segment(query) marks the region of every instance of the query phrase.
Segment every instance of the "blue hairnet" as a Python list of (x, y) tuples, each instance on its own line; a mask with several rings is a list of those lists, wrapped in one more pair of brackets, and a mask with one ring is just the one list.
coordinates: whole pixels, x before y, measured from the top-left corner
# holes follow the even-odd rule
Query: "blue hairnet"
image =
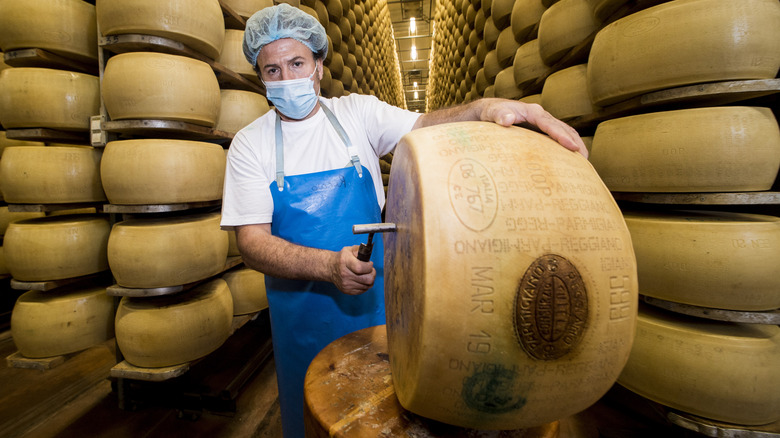
[(317, 19), (302, 10), (283, 3), (278, 5), (264, 8), (252, 15), (247, 21), (245, 29), (243, 44), (243, 51), (246, 58), (255, 69), (259, 52), (266, 45), (277, 40), (285, 38), (292, 38), (307, 46), (314, 54), (315, 58), (324, 58), (327, 53), (328, 45), (326, 30)]

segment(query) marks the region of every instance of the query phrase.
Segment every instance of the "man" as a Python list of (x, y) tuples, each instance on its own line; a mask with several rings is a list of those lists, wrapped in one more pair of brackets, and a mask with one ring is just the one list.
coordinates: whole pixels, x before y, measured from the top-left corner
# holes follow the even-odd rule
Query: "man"
[(388, 105), (371, 96), (355, 95), (330, 99), (318, 98), (328, 40), (325, 30), (315, 18), (285, 3), (258, 11), (247, 21), (243, 51), (265, 84), (268, 98), (276, 108), (253, 122), (236, 134), (229, 151), (224, 190), (222, 226), (236, 230), (237, 243), (245, 264), (266, 274), (284, 435), (288, 437), (303, 437), (303, 380), (309, 363), (322, 348), (341, 336), (366, 327), (384, 324), (382, 241), (376, 242), (371, 261), (363, 262), (357, 259), (357, 245), (363, 237), (352, 235), (351, 225), (380, 222), (380, 210), (385, 203), (378, 158), (392, 151), (402, 136), (411, 130), (441, 123), (471, 120), (491, 121), (506, 126), (521, 123), (533, 124), (570, 150), (588, 154), (576, 131), (537, 106), (503, 99), (483, 99), (461, 106), (421, 115)]

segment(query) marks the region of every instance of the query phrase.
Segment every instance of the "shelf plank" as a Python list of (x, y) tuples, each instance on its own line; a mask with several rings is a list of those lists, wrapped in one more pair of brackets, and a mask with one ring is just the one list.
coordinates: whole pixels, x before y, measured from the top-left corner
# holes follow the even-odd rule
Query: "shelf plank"
[(54, 142), (71, 143), (81, 145), (88, 145), (90, 142), (89, 132), (71, 131), (66, 131), (48, 128), (11, 128), (6, 130), (6, 138), (14, 140), (35, 141)]
[(744, 426), (718, 422), (685, 413), (680, 413), (670, 410), (667, 413), (667, 418), (674, 424), (685, 429), (700, 433), (704, 436), (713, 437), (746, 438), (771, 438), (775, 437), (780, 438), (780, 421), (775, 422), (768, 425), (756, 426)]
[(780, 309), (772, 311), (739, 311), (709, 308), (667, 301), (643, 295), (642, 299), (645, 303), (674, 312), (697, 317), (714, 320), (740, 323), (759, 324), (780, 325)]
[(147, 368), (137, 367), (125, 361), (121, 361), (110, 370), (111, 377), (154, 382), (160, 382), (172, 379), (180, 376), (186, 373), (190, 368), (190, 363), (186, 363), (172, 366), (155, 368)]
[(62, 56), (40, 48), (29, 48), (9, 51), (4, 53), (4, 62), (13, 67), (36, 67), (51, 68), (85, 73), (97, 76), (99, 71), (97, 61), (90, 63), (83, 62)]
[(23, 356), (18, 351), (6, 357), (6, 362), (9, 367), (23, 369), (30, 369), (42, 371), (50, 370), (62, 364), (67, 360), (68, 356), (64, 355), (41, 358), (28, 358)]
[(22, 290), (49, 291), (66, 286), (84, 283), (89, 283), (108, 282), (111, 277), (111, 271), (103, 271), (98, 273), (77, 277), (56, 280), (42, 281), (22, 281), (11, 278), (10, 282), (11, 289)]
[(107, 132), (128, 135), (136, 135), (146, 137), (152, 137), (169, 136), (177, 139), (230, 141), (233, 137), (232, 133), (187, 122), (170, 120), (148, 119), (135, 119), (131, 120), (124, 120), (108, 121), (102, 122), (102, 129)]
[(48, 213), (58, 211), (80, 209), (91, 208), (95, 208), (97, 214), (98, 213), (102, 212), (102, 203), (63, 203), (61, 204), (8, 204), (9, 212), (39, 212)]
[(215, 207), (221, 205), (221, 200), (216, 200), (212, 201), (195, 202), (187, 203), (163, 204), (128, 205), (114, 204), (104, 204), (102, 207), (104, 212), (108, 213), (131, 214), (160, 213), (164, 213), (191, 210), (201, 208)]
[(719, 193), (644, 193), (622, 192), (612, 192), (613, 198), (618, 201), (625, 201), (650, 204), (695, 205), (743, 205), (747, 206), (762, 205), (780, 205), (780, 192), (765, 191), (767, 192), (741, 192)]

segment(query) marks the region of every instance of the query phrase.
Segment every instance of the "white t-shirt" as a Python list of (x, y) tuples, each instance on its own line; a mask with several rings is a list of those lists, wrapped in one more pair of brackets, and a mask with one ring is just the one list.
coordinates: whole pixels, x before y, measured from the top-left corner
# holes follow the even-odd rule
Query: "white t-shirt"
[[(269, 185), (275, 180), (276, 169), (275, 132), (276, 112), (270, 111), (241, 130), (235, 135), (228, 152), (223, 197), (221, 226), (228, 228), (241, 225), (272, 223), (273, 203)], [(392, 151), (402, 136), (410, 131), (420, 114), (389, 105), (370, 95), (351, 94), (342, 98), (321, 99), (321, 104), (328, 105), (357, 149), (361, 164), (367, 168), (372, 176), (380, 208), (384, 205), (385, 199), (378, 158)], [(301, 121), (289, 122), (281, 121), (284, 145), (284, 175), (298, 175), (341, 168), (351, 165), (349, 152), (322, 110), (318, 110), (314, 117)]]

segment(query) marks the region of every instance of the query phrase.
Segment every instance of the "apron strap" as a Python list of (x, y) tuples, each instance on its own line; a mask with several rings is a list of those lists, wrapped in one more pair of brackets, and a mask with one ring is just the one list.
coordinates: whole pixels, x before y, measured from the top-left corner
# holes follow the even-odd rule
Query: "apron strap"
[[(328, 119), (345, 145), (350, 156), (351, 163), (357, 171), (360, 178), (362, 178), (362, 168), (356, 147), (352, 145), (351, 141), (340, 123), (330, 109), (321, 102), (320, 106)], [(284, 168), (283, 145), (283, 140), (281, 123), (281, 119), (278, 113), (277, 114), (275, 125), (276, 164), (276, 182), (279, 190), (282, 191), (284, 186)]]

